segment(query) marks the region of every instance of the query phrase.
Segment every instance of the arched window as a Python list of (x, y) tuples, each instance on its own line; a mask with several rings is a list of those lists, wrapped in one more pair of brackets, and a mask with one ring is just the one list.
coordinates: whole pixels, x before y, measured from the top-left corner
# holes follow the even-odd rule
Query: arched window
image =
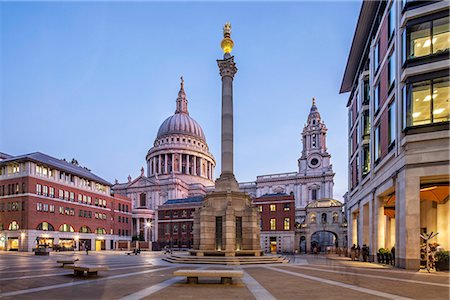
[(321, 218), (321, 222), (322, 224), (326, 224), (327, 222), (327, 214), (326, 213), (322, 213)]
[(49, 231), (54, 231), (54, 228), (50, 223), (46, 222), (42, 222), (37, 226), (36, 230)]
[(92, 233), (92, 230), (87, 226), (82, 226), (79, 231), (81, 233)]
[(74, 228), (71, 226), (67, 224), (63, 224), (59, 227), (59, 231), (64, 232), (74, 232)]
[(317, 189), (313, 189), (312, 192), (312, 198), (313, 202), (315, 200), (317, 200)]
[(19, 225), (16, 221), (12, 221), (9, 225), (8, 229), (11, 231), (15, 230), (19, 230)]
[(313, 213), (310, 217), (310, 223), (316, 223), (316, 215), (314, 214)]
[(332, 219), (333, 217), (333, 223), (338, 223), (338, 214), (339, 213), (335, 212), (334, 211), (333, 215)]
[(146, 193), (141, 193), (140, 196), (140, 207), (146, 207)]
[(97, 234), (106, 234), (106, 230), (103, 228), (97, 228), (96, 231)]

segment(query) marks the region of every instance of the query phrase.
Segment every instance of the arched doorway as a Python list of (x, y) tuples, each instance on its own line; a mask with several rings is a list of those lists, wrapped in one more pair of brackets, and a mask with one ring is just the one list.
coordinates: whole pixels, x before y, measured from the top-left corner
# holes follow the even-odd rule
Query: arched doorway
[(326, 252), (327, 248), (329, 247), (333, 248), (338, 246), (338, 238), (336, 233), (330, 231), (326, 231), (324, 230), (322, 231), (318, 231), (312, 234), (311, 237), (311, 252), (314, 252), (314, 248), (317, 248), (317, 252), (321, 253)]
[(302, 253), (307, 253), (306, 246), (306, 238), (305, 236), (301, 236), (300, 238), (299, 247), (299, 252)]

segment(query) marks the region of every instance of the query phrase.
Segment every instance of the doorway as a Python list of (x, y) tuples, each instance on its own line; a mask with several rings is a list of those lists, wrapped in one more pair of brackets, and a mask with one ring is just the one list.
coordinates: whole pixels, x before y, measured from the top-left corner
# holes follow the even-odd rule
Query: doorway
[(276, 237), (270, 237), (270, 252), (273, 253), (277, 253), (277, 244)]

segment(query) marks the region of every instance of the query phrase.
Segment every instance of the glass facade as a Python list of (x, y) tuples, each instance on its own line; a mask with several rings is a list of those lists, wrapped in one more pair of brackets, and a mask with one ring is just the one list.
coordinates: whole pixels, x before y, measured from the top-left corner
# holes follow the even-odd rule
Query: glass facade
[(406, 127), (409, 127), (449, 121), (449, 89), (449, 77), (445, 77), (432, 80), (428, 80), (412, 83), (407, 85), (405, 98), (406, 116)]
[(381, 156), (381, 143), (380, 129), (379, 125), (375, 128), (374, 135), (374, 157), (375, 163), (378, 161)]
[(395, 124), (396, 116), (395, 102), (393, 102), (389, 105), (388, 112), (388, 143), (390, 147), (395, 141), (396, 137), (396, 128)]
[(445, 17), (439, 19), (418, 24), (409, 26), (407, 29), (406, 42), (406, 58), (409, 59), (427, 56), (433, 54), (438, 54), (448, 50), (450, 44), (449, 17)]

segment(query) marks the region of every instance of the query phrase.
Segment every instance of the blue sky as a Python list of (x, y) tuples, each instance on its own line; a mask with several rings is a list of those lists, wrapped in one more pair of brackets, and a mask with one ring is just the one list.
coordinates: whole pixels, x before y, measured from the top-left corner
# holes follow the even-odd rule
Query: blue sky
[(216, 62), (222, 55), (220, 45), (223, 23), (232, 22), (232, 37), (235, 43), (233, 52), (238, 69), (234, 84), (235, 134), (235, 171), (238, 181), (252, 181), (259, 175), (296, 171), (301, 151), (301, 132), (310, 109), (312, 96), (316, 97), (319, 110), (328, 128), (328, 145), (335, 173), (335, 198), (340, 199), (347, 189), (347, 119), (346, 102), (348, 95), (339, 95), (339, 89), (361, 3), (354, 2), (132, 2), (0, 3), (0, 151), (16, 155), (38, 151), (60, 158), (74, 158), (100, 176), (112, 182), (115, 178), (125, 182), (127, 175), (138, 176), (161, 123), (174, 112), (180, 76), (184, 76), (190, 114), (204, 129), (209, 146), (217, 161), (216, 176), (220, 176), (220, 120), (221, 82)]

